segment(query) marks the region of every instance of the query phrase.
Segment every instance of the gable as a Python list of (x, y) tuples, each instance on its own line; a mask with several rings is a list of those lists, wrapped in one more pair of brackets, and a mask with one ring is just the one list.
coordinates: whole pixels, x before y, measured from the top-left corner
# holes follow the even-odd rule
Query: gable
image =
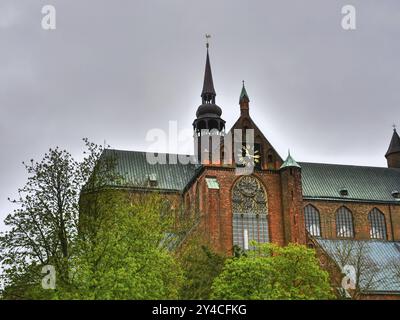
[(228, 134), (232, 134), (232, 137), (235, 129), (240, 129), (244, 130), (249, 129), (254, 129), (254, 143), (261, 146), (261, 153), (262, 158), (261, 159), (264, 169), (279, 169), (283, 162), (281, 157), (272, 145), (267, 139), (249, 115), (241, 115), (235, 123), (230, 130)]

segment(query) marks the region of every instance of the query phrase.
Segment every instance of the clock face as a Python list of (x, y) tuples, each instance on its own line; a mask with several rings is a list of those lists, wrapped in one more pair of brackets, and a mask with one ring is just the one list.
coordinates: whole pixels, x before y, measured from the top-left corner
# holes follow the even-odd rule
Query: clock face
[(240, 164), (244, 165), (248, 167), (254, 166), (253, 167), (260, 162), (260, 158), (259, 151), (254, 149), (254, 145), (245, 145), (247, 146), (242, 146), (238, 154), (239, 165)]

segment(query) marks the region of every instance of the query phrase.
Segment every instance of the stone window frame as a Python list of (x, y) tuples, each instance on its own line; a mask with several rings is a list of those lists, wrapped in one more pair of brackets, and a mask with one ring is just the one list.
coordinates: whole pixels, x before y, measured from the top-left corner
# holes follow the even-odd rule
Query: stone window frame
[(370, 228), (370, 237), (371, 239), (380, 240), (387, 240), (388, 238), (387, 231), (386, 218), (383, 212), (377, 208), (375, 206), (373, 209), (369, 211), (368, 215), (368, 219)]
[[(262, 182), (255, 176), (252, 175), (248, 176), (243, 176), (236, 180), (231, 192), (232, 210), (232, 237), (233, 245), (245, 249), (244, 235), (246, 229), (249, 242), (255, 240), (264, 243), (270, 242), (270, 227), (268, 215), (268, 197), (266, 189)], [(249, 244), (248, 249), (254, 249)]]
[[(307, 204), (304, 208), (304, 218), (305, 228), (307, 232), (311, 235), (315, 237), (322, 237), (321, 224), (320, 212), (319, 211), (316, 207), (311, 204)], [(313, 226), (310, 231), (310, 226)]]
[(355, 232), (354, 219), (353, 214), (351, 210), (345, 206), (342, 206), (337, 209), (335, 213), (336, 233), (336, 237), (339, 238), (348, 238), (350, 239), (355, 238)]

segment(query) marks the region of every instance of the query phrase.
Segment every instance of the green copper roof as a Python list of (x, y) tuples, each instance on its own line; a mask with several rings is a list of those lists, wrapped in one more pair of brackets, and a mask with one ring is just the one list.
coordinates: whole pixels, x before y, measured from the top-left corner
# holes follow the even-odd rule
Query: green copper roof
[(284, 162), (281, 166), (280, 169), (288, 167), (294, 167), (301, 168), (301, 166), (294, 160), (290, 154), (290, 151), (288, 155), (288, 156)]
[[(328, 255), (335, 261), (339, 268), (343, 268), (346, 265), (353, 265), (356, 270), (363, 270), (359, 276), (359, 286), (366, 292), (385, 293), (387, 292), (400, 293), (400, 283), (398, 280), (398, 268), (396, 265), (400, 264), (400, 242), (391, 242), (371, 240), (366, 241), (354, 240), (334, 240), (316, 239), (317, 242)], [(361, 258), (362, 259), (361, 266), (357, 261)]]
[[(344, 165), (312, 163), (305, 163), (301, 162), (303, 197), (306, 199), (311, 199), (351, 201), (384, 202), (400, 203), (400, 199), (393, 198), (392, 192), (396, 190), (400, 192), (400, 169), (391, 168), (371, 167)], [(339, 191), (345, 188), (348, 192), (348, 196), (341, 196)]]
[(159, 164), (161, 163), (152, 164), (147, 161), (146, 152), (127, 151), (107, 149), (103, 152), (102, 157), (108, 157), (116, 160), (116, 172), (122, 179), (117, 186), (115, 182), (110, 186), (122, 187), (143, 188), (164, 191), (168, 191), (181, 192), (196, 174), (198, 166), (194, 164), (181, 164), (176, 154), (165, 154), (159, 153), (158, 156), (166, 156), (167, 164)]
[[(368, 167), (344, 165), (297, 162), (289, 155), (282, 167), (302, 167), (302, 186), (304, 199), (350, 201), (379, 202), (387, 202), (400, 204), (400, 199), (393, 198), (392, 191), (400, 191), (400, 169), (391, 168)], [(167, 164), (150, 164), (147, 160), (145, 152), (113, 150), (104, 150), (102, 157), (113, 157), (116, 161), (116, 170), (121, 179), (118, 183), (114, 182), (110, 186), (140, 188), (174, 192), (182, 192), (197, 174), (201, 166), (193, 164), (181, 164), (178, 159), (176, 164), (171, 163), (178, 156), (174, 154), (158, 154), (166, 157)], [(342, 196), (340, 192), (343, 188), (349, 192), (346, 196)]]
[(243, 84), (240, 96), (239, 103), (245, 98), (246, 98), (248, 102), (249, 100), (250, 102), (249, 97), (245, 88), (244, 83)]

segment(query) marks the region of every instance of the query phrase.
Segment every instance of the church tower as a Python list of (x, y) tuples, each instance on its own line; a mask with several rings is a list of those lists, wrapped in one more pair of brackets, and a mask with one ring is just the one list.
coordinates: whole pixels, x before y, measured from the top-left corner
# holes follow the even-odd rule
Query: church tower
[(216, 93), (214, 87), (209, 54), (209, 45), (207, 42), (207, 50), (203, 89), (201, 95), (202, 103), (198, 108), (196, 114), (196, 118), (193, 123), (194, 132), (195, 154), (199, 163), (207, 164), (213, 162), (212, 154), (220, 156), (219, 147), (221, 139), (224, 135), (225, 131), (225, 122), (221, 117), (222, 111), (220, 107), (215, 104)]
[(400, 138), (396, 130), (396, 128), (394, 128), (394, 129), (391, 141), (387, 152), (385, 156), (387, 160), (388, 167), (391, 168), (400, 168)]

